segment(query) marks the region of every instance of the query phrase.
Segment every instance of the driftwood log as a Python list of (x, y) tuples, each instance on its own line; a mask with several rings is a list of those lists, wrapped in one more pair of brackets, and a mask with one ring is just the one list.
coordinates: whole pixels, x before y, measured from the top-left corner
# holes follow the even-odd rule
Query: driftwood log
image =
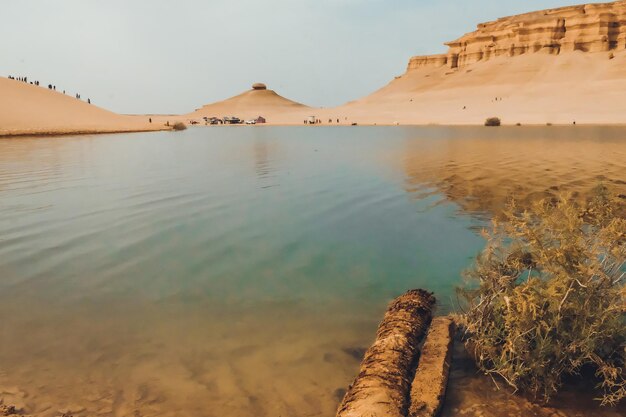
[(419, 353), (419, 347), (431, 321), (435, 298), (431, 293), (423, 290), (411, 290), (393, 301), (389, 306), (383, 320), (379, 326), (375, 342), (367, 351), (361, 364), (359, 374), (348, 390), (336, 413), (337, 417), (404, 417), (408, 414), (412, 371)]
[(408, 417), (436, 417), (441, 410), (445, 396), (452, 356), (452, 348), (455, 330), (455, 323), (451, 317), (436, 317), (432, 322), (422, 350), (419, 362), (411, 388), (411, 402)]

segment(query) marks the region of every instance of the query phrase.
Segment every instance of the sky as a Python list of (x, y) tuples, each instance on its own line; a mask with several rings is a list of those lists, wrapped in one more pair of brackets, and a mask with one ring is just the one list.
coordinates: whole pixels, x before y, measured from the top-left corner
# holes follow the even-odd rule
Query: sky
[(254, 82), (263, 82), (283, 96), (313, 106), (331, 107), (362, 97), (385, 85), (395, 76), (404, 73), (410, 56), (446, 52), (445, 43), (475, 29), (478, 23), (518, 13), (573, 4), (573, 0), (206, 0), (0, 0), (0, 76), (26, 76), (45, 85), (51, 83), (73, 95), (77, 92), (97, 105), (121, 113), (186, 113), (207, 104), (247, 91)]

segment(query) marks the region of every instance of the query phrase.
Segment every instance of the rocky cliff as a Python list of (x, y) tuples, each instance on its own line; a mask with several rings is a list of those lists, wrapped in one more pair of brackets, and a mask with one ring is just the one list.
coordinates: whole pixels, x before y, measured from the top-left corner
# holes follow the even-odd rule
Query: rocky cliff
[(446, 43), (449, 49), (447, 54), (413, 57), (409, 63), (408, 70), (429, 67), (438, 67), (447, 66), (452, 69), (459, 68), (500, 56), (514, 56), (533, 53), (545, 53), (558, 55), (563, 52), (575, 51), (592, 52), (604, 52), (626, 49), (626, 0), (621, 0), (609, 3), (590, 4), (551, 9), (502, 18), (491, 22), (479, 24), (476, 31), (469, 33), (454, 41)]

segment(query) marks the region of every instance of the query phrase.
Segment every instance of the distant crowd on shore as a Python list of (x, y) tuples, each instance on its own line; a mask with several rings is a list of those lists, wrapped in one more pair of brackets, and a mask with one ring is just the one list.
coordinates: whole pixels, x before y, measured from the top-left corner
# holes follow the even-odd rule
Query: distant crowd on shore
[[(321, 119), (315, 118), (313, 117), (315, 116), (311, 116), (309, 119), (305, 119), (304, 122), (305, 126), (307, 124), (321, 124), (323, 123)], [(328, 124), (333, 124), (333, 120), (335, 119), (329, 118), (328, 120)], [(336, 124), (340, 124), (340, 120), (338, 117), (336, 120)], [(347, 122), (347, 117), (345, 119)]]
[[(32, 85), (36, 86), (40, 86), (40, 82), (38, 81), (28, 81), (28, 77), (14, 77), (10, 75), (9, 74), (8, 79), (23, 82)], [(48, 84), (48, 89), (51, 90), (56, 91), (56, 85), (50, 84)], [(75, 98), (81, 100), (81, 96), (79, 93), (75, 93)], [(87, 104), (91, 104), (91, 101), (89, 97), (87, 100)], [(63, 90), (63, 94), (67, 94), (65, 90)]]

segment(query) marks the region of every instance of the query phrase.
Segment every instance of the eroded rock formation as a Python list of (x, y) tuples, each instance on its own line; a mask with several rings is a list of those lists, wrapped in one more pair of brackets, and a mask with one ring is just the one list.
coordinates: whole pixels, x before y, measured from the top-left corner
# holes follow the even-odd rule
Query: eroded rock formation
[(596, 52), (604, 52), (626, 49), (626, 0), (622, 0), (609, 3), (590, 4), (551, 9), (502, 18), (491, 22), (479, 24), (477, 30), (467, 34), (456, 40), (445, 44), (450, 48), (447, 54), (413, 57), (409, 63), (408, 70), (426, 67), (437, 67), (462, 68), (480, 61), (484, 61), (500, 56), (514, 56), (530, 53), (539, 53), (558, 54), (571, 51)]

